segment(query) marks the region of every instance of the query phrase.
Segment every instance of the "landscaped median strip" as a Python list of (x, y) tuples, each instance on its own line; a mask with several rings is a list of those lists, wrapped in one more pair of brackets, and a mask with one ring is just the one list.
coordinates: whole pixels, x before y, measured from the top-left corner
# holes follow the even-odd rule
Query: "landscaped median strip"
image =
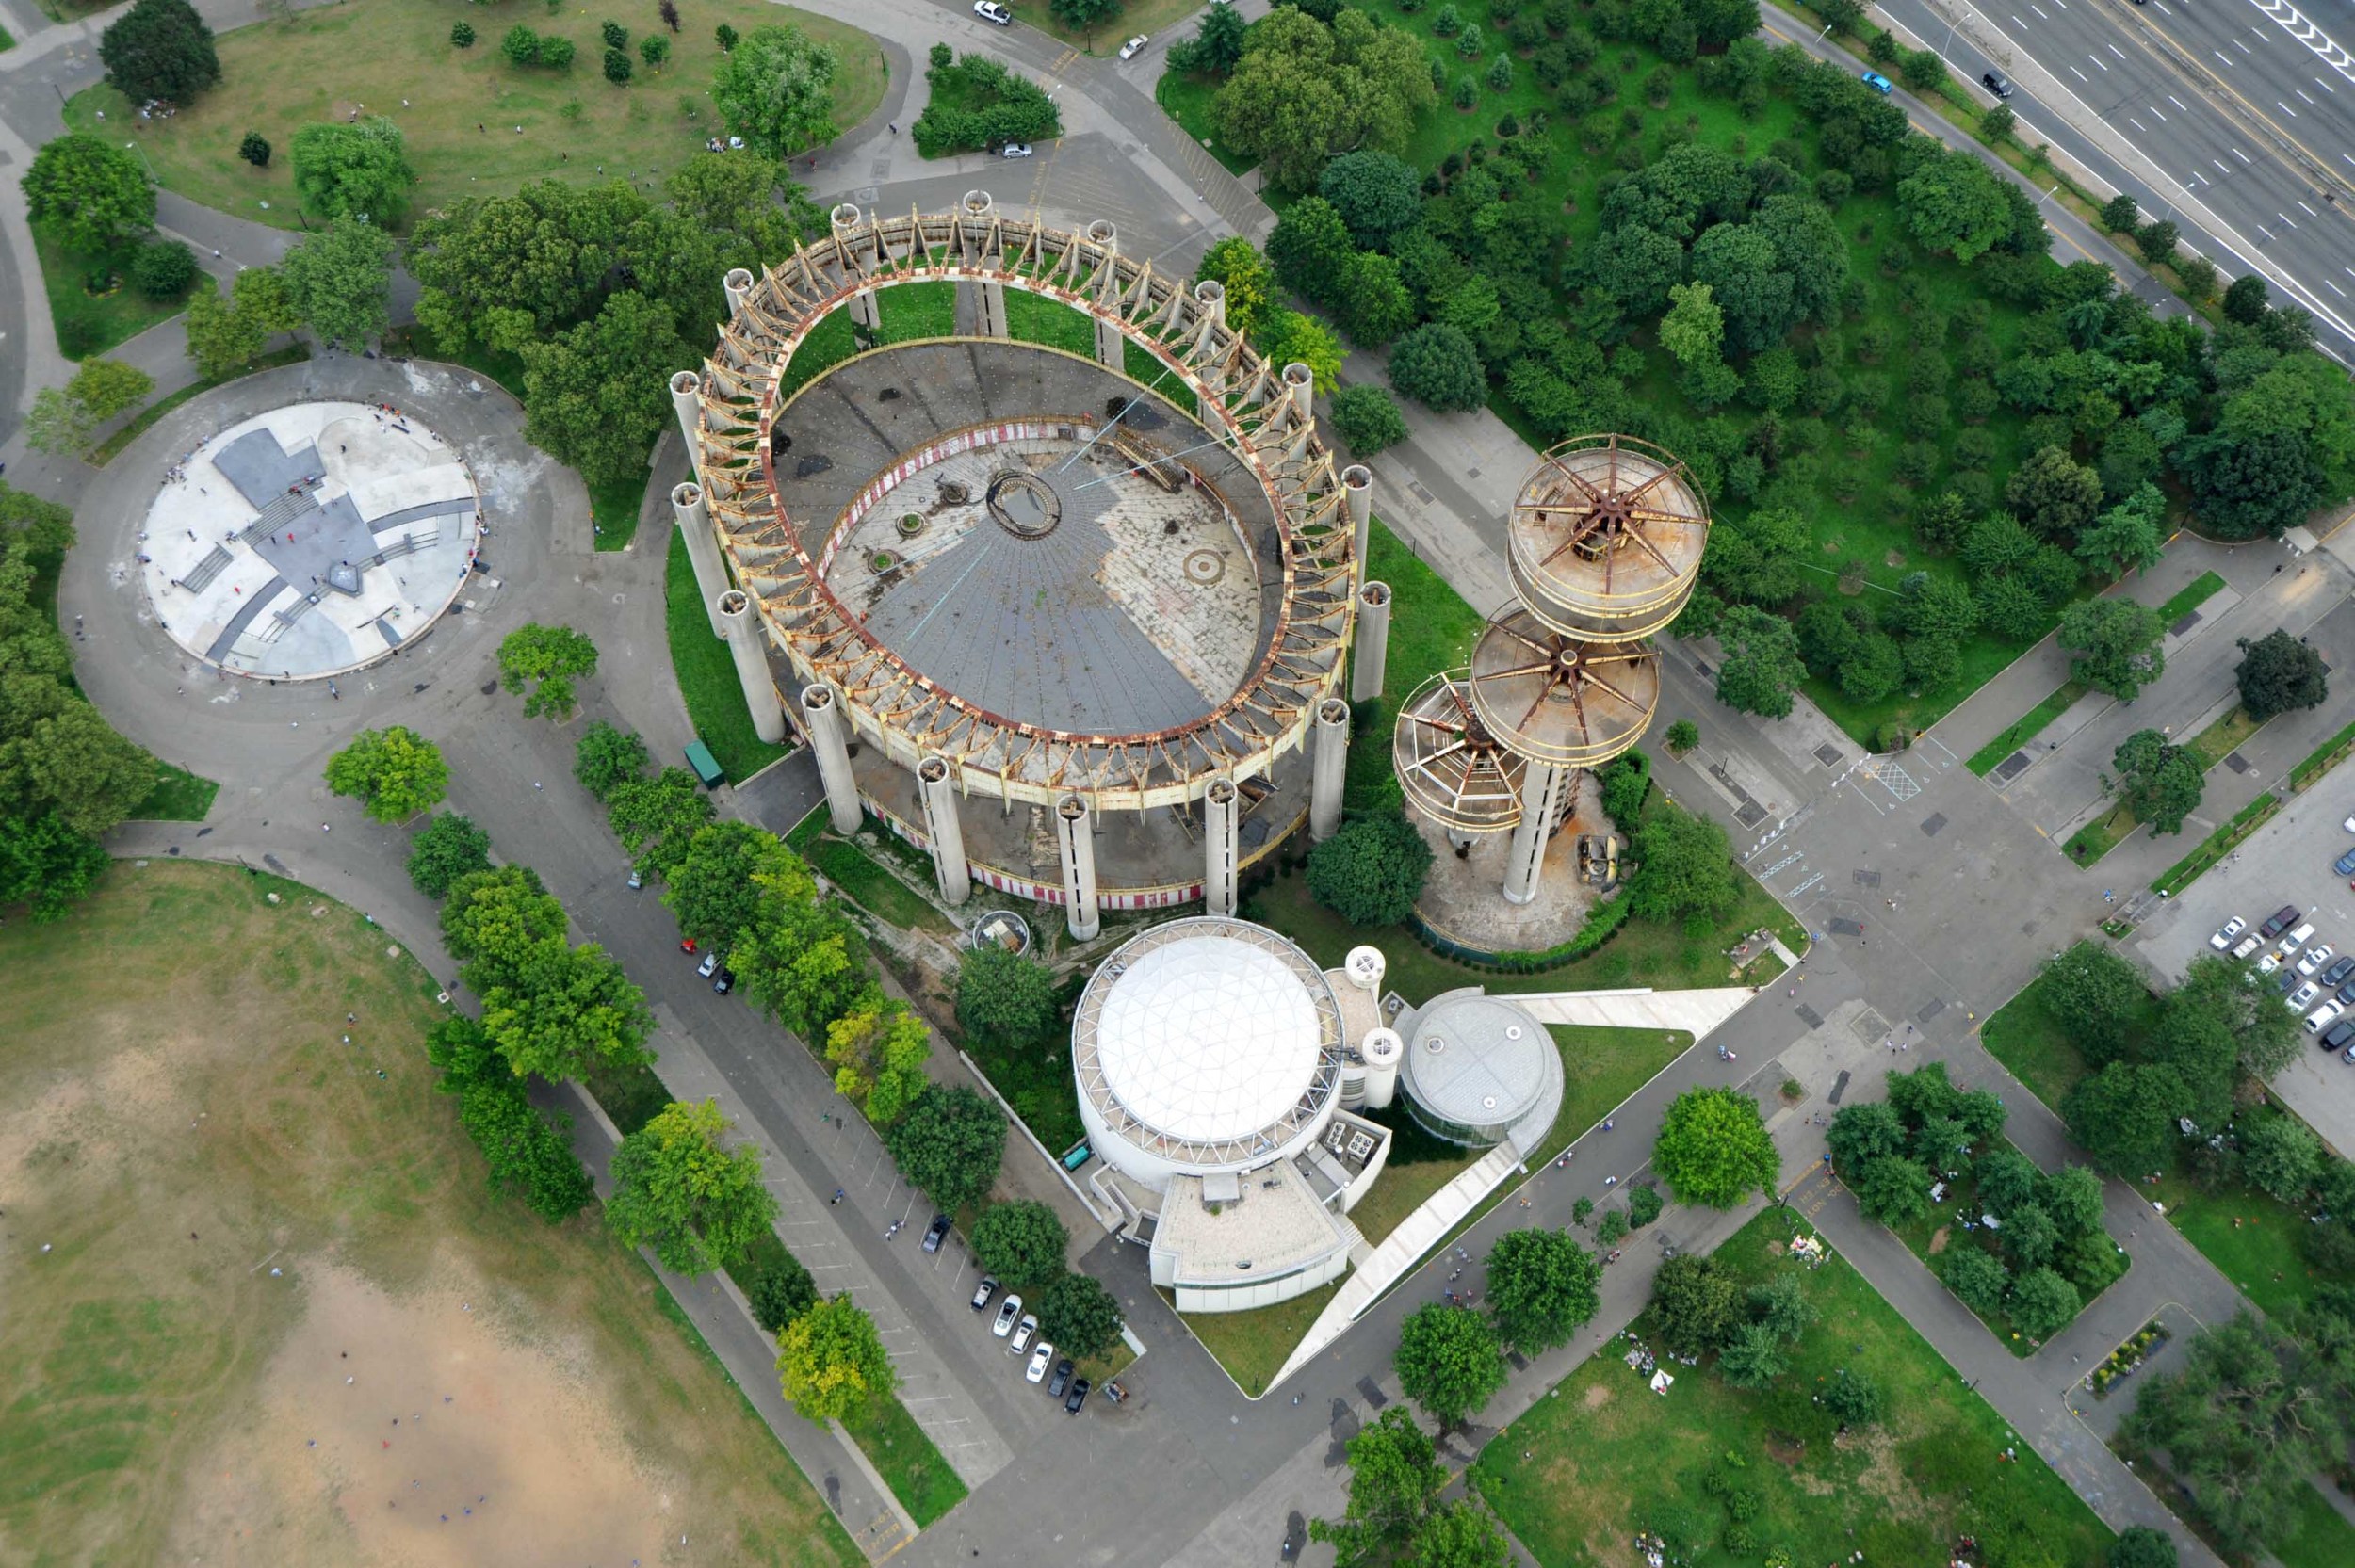
[(2081, 681), (2071, 680), (2047, 696), (2036, 706), (1969, 757), (1966, 766), (1975, 776), (1986, 777), (2021, 747), (2039, 734), (2089, 688)]
[[(2131, 834), (2140, 821), (2129, 803), (2121, 800), (2100, 816), (2081, 826), (2066, 842), (2066, 853), (2081, 868), (2089, 867)], [(2184, 750), (2198, 758), (2204, 774), (2263, 727), (2263, 721), (2252, 719), (2236, 702), (2185, 744)], [(2203, 844), (2202, 849), (2181, 863), (2152, 886), (2156, 891), (2209, 847)], [(2234, 818), (2235, 825), (2256, 809), (2254, 802)], [(2207, 866), (2201, 864), (2184, 879), (2186, 883)], [(2210, 845), (2234, 825), (2230, 823), (2208, 841)]]
[(2351, 722), (2289, 771), (2287, 778), (2289, 788), (2294, 792), (2302, 792), (2355, 751), (2355, 722)]
[(2198, 848), (2152, 882), (2150, 889), (2170, 898), (2181, 894), (2192, 881), (2228, 854), (2273, 816), (2282, 803), (2279, 796), (2269, 792), (2259, 796), (2227, 822), (2215, 830)]

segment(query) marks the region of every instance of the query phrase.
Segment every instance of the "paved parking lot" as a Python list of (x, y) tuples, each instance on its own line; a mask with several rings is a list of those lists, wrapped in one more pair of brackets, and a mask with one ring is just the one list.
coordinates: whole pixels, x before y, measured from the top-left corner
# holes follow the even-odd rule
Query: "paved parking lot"
[[(2238, 914), (2254, 929), (2282, 905), (2294, 903), (2315, 927), (2313, 943), (2331, 943), (2342, 953), (2355, 953), (2355, 891), (2331, 866), (2355, 841), (2341, 824), (2355, 809), (2355, 770), (2341, 770), (2298, 798), (2224, 864), (2207, 873), (2162, 913), (2145, 924), (2129, 945), (2169, 981), (2178, 980), (2193, 958), (2208, 951), (2207, 938), (2232, 915)], [(2276, 1078), (2272, 1087), (2340, 1153), (2355, 1153), (2355, 1068), (2311, 1049)]]

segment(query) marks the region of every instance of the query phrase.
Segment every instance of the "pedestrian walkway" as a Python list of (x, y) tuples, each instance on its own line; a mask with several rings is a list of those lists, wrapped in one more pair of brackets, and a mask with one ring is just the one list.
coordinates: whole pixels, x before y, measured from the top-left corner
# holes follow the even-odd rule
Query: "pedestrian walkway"
[(1516, 994), (1512, 999), (1543, 1023), (1563, 1025), (1687, 1031), (1699, 1041), (1745, 1006), (1758, 994), (1752, 987), (1734, 987), (1666, 991), (1635, 988), (1624, 990)]

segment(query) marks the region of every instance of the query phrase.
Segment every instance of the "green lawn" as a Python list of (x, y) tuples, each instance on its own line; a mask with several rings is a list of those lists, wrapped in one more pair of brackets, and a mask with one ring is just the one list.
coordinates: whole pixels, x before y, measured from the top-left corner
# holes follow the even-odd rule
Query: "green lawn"
[[(755, 0), (701, 0), (688, 11), (669, 63), (619, 88), (602, 79), (596, 13), (486, 10), (449, 0), (351, 0), (220, 34), (218, 45), (225, 83), (165, 121), (139, 122), (119, 92), (102, 84), (73, 96), (64, 111), (68, 125), (80, 130), (134, 124), (164, 186), (201, 203), (286, 229), (300, 225), (288, 152), (294, 131), (305, 122), (346, 119), (358, 104), (398, 123), (417, 174), (409, 217), (477, 195), (508, 195), (534, 178), (623, 178), (653, 190), (721, 128), (707, 89), (719, 55), (714, 29), (723, 21), (745, 31), (788, 22), (836, 47), (842, 62), (835, 94), (835, 123), (846, 132), (874, 110), (883, 96), (886, 68), (876, 41), (849, 24)], [(500, 35), (516, 24), (572, 40), (579, 52), (564, 72), (515, 69), (499, 53)], [(276, 152), (268, 168), (256, 170), (236, 155), (247, 130), (260, 131)], [(651, 5), (614, 13), (638, 38), (660, 25)], [(472, 49), (453, 49), (447, 34), (459, 20), (470, 21), (480, 37)]]
[(250, 365), (221, 379), (198, 380), (155, 400), (86, 454), (85, 461), (93, 466), (104, 467), (163, 416), (195, 397), (233, 380), (265, 370), (309, 360), (310, 354), (308, 345), (298, 342), (258, 359)]
[(697, 734), (708, 746), (731, 783), (739, 783), (788, 753), (789, 748), (763, 743), (756, 736), (728, 645), (710, 635), (709, 618), (702, 604), (683, 538), (673, 528), (670, 535), (666, 580), (667, 623), (671, 655), (683, 700)]
[[(2057, 1108), (2069, 1090), (2090, 1070), (2073, 1043), (2068, 1023), (2046, 1005), (2046, 984), (2041, 975), (1982, 1023), (1979, 1029), (1984, 1046), (2048, 1107)], [(2156, 1025), (2157, 999), (2149, 998), (2144, 1015), (2129, 1023), (2129, 1032), (2140, 1034)]]
[(1155, 84), (1155, 100), (1170, 118), (1229, 171), (1239, 176), (1257, 167), (1258, 160), (1223, 146), (1217, 135), (1213, 105), (1224, 79), (1199, 76), (1166, 68)]
[(2304, 790), (2355, 750), (2355, 722), (2351, 722), (2293, 768), (2288, 776), (2292, 790)]
[(156, 784), (130, 814), (132, 820), (183, 821), (201, 822), (208, 814), (219, 788), (219, 783), (200, 777), (175, 765), (162, 764)]
[(2159, 606), (2157, 613), (2163, 625), (2169, 625), (2202, 604), (2225, 585), (2219, 574), (2212, 570), (2204, 572)]
[[(1247, 1396), (1258, 1398), (1340, 1288), (1339, 1281), (1307, 1294), (1269, 1307), (1238, 1313), (1186, 1314), (1183, 1321)], [(1175, 1306), (1169, 1292), (1163, 1290), (1163, 1300)]]
[(2295, 1535), (2284, 1543), (2272, 1545), (2273, 1553), (2283, 1568), (2343, 1568), (2355, 1561), (2355, 1528), (2312, 1484), (2302, 1491)]
[(602, 487), (589, 486), (593, 548), (600, 552), (621, 551), (633, 541), (647, 491), (653, 480), (650, 476), (635, 474)]
[(2089, 689), (2083, 682), (2071, 680), (2050, 694), (2036, 706), (1973, 754), (1966, 765), (1974, 775), (1985, 777), (2017, 750), (2039, 733)]
[[(1544, 1568), (1601, 1568), (1635, 1560), (1627, 1544), (1640, 1529), (1662, 1533), (1689, 1563), (1754, 1564), (1772, 1547), (1799, 1568), (1860, 1560), (1865, 1565), (1943, 1563), (1959, 1534), (1977, 1535), (1990, 1561), (2041, 1561), (2058, 1568), (2098, 1568), (2112, 1534), (2088, 1508), (1840, 1256), (1799, 1275), (1820, 1318), (1791, 1353), (1792, 1368), (1763, 1393), (1741, 1393), (1707, 1366), (1665, 1366), (1677, 1382), (1662, 1398), (1615, 1354), (1597, 1354), (1486, 1447), (1469, 1479)], [(1799, 1226), (1787, 1210), (1764, 1210), (1714, 1254), (1751, 1282), (1797, 1267), (1777, 1257), (1780, 1240)], [(1884, 1394), (1883, 1426), (1843, 1437), (1812, 1391), (1845, 1369), (1867, 1374)], [(1712, 1470), (1759, 1505), (1736, 1551), (1729, 1510), (1707, 1487)]]
[(2250, 835), (2278, 811), (2282, 803), (2280, 796), (2269, 792), (2259, 796), (2207, 836), (2196, 849), (2151, 883), (2152, 890), (2173, 897)]
[(880, 340), (886, 344), (918, 339), (947, 337), (954, 332), (955, 284), (949, 281), (905, 283), (877, 292), (880, 312)]
[[(130, 268), (138, 245), (136, 241), (93, 251), (70, 246), (48, 223), (35, 223), (32, 230), (60, 353), (74, 362), (102, 354), (186, 309), (186, 296), (159, 301), (148, 299), (130, 280)], [(92, 283), (101, 283), (103, 292), (91, 293)]]
[[(922, 929), (943, 936), (953, 935), (957, 928), (934, 907), (880, 864), (858, 844), (836, 837), (830, 831), (809, 840), (796, 839), (796, 846), (810, 864), (844, 892), (851, 900), (891, 926), (902, 929)], [(870, 824), (869, 832), (884, 832), (887, 831)], [(823, 823), (822, 816), (811, 819)]]
[(1062, 349), (1092, 360), (1095, 354), (1095, 321), (1087, 314), (1047, 297), (1009, 288), (1004, 296), (1008, 329), (1014, 338)]
[(865, 1409), (845, 1419), (843, 1425), (921, 1529), (949, 1512), (968, 1495), (966, 1485), (897, 1398), (870, 1399)]
[(2206, 727), (2188, 743), (2188, 748), (2198, 759), (2203, 770), (2212, 768), (2263, 727), (2264, 720), (2255, 719), (2237, 703)]
[(2065, 843), (2065, 851), (2081, 869), (2090, 867), (2129, 836), (2141, 825), (2131, 806), (2123, 801), (2117, 801), (2107, 811), (2083, 824)]

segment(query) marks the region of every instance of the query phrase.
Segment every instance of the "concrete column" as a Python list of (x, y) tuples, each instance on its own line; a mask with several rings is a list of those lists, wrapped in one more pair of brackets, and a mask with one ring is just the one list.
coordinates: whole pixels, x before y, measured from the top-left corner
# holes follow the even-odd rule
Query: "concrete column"
[(726, 298), (730, 321), (740, 315), (746, 299), (755, 283), (755, 274), (751, 270), (739, 267), (729, 271), (723, 279), (723, 288)]
[(1240, 793), (1232, 779), (1223, 776), (1211, 780), (1203, 798), (1206, 914), (1233, 916), (1238, 902)]
[(945, 757), (928, 756), (918, 767), (918, 778), (938, 884), (944, 898), (952, 905), (962, 904), (970, 894), (971, 877), (963, 843), (953, 772)]
[(718, 609), (718, 599), (729, 587), (715, 531), (709, 521), (707, 506), (698, 486), (690, 482), (675, 486), (670, 495), (676, 525), (687, 547), (699, 593), (706, 607), (714, 639), (723, 639), (728, 635)]
[[(1002, 339), (1010, 337), (1005, 310), (1003, 284), (990, 280), (959, 281), (956, 285), (959, 331), (969, 331), (973, 335)], [(986, 190), (966, 191), (960, 203), (961, 221), (966, 230), (986, 234), (994, 210), (994, 200)]]
[(1226, 315), (1224, 284), (1214, 280), (1204, 280), (1194, 284), (1195, 306), (1194, 325), (1195, 348), (1198, 354), (1207, 354), (1210, 348), (1214, 331), (1225, 326)]
[[(1094, 320), (1095, 355), (1100, 364), (1115, 371), (1124, 370), (1126, 340), (1116, 326), (1099, 317)], [(1088, 225), (1085, 234), (1087, 240), (1100, 248), (1108, 259), (1117, 255), (1118, 238), (1116, 225), (1108, 220), (1099, 219)], [(1117, 291), (1116, 272), (1107, 271), (1105, 287), (1108, 295)], [(1101, 302), (1110, 303), (1106, 297)]]
[[(864, 265), (872, 265), (876, 241), (872, 229), (867, 225), (864, 215), (855, 203), (843, 202), (831, 209), (830, 219), (834, 234), (846, 255)], [(878, 331), (880, 326), (879, 303), (874, 290), (863, 287), (851, 298), (849, 308), (853, 324), (869, 331)]]
[(1067, 796), (1054, 808), (1069, 934), (1079, 941), (1092, 940), (1101, 932), (1093, 843), (1093, 811), (1088, 801), (1078, 796)]
[(816, 682), (802, 691), (800, 701), (805, 729), (815, 752), (828, 805), (830, 822), (836, 832), (846, 836), (857, 831), (863, 815), (849, 755), (845, 719), (841, 711), (837, 693), (830, 685)]
[(1353, 464), (1344, 469), (1340, 475), (1346, 514), (1353, 530), (1353, 546), (1360, 580), (1366, 574), (1371, 533), (1371, 490), (1372, 476), (1369, 468), (1361, 464)]
[(1366, 581), (1358, 590), (1357, 623), (1355, 638), (1350, 700), (1358, 702), (1381, 696), (1386, 671), (1387, 639), (1390, 610), (1390, 591), (1386, 583)]
[(1348, 703), (1338, 698), (1328, 698), (1319, 703), (1313, 733), (1309, 827), (1311, 842), (1321, 843), (1332, 837), (1341, 826), (1347, 755), (1351, 733), (1351, 711)]
[(700, 480), (700, 446), (698, 436), (701, 413), (699, 399), (701, 377), (693, 371), (679, 371), (672, 377), (669, 383), (674, 409), (683, 436), (686, 448), (696, 480)]
[(786, 727), (781, 702), (763, 645), (765, 632), (745, 591), (730, 589), (718, 596), (715, 605), (731, 651), (757, 736), (764, 742), (776, 745), (786, 738)]
[(1529, 904), (1535, 896), (1541, 864), (1551, 830), (1575, 778), (1575, 769), (1531, 760), (1524, 775), (1521, 819), (1513, 831), (1502, 891), (1508, 902), (1518, 905)]

